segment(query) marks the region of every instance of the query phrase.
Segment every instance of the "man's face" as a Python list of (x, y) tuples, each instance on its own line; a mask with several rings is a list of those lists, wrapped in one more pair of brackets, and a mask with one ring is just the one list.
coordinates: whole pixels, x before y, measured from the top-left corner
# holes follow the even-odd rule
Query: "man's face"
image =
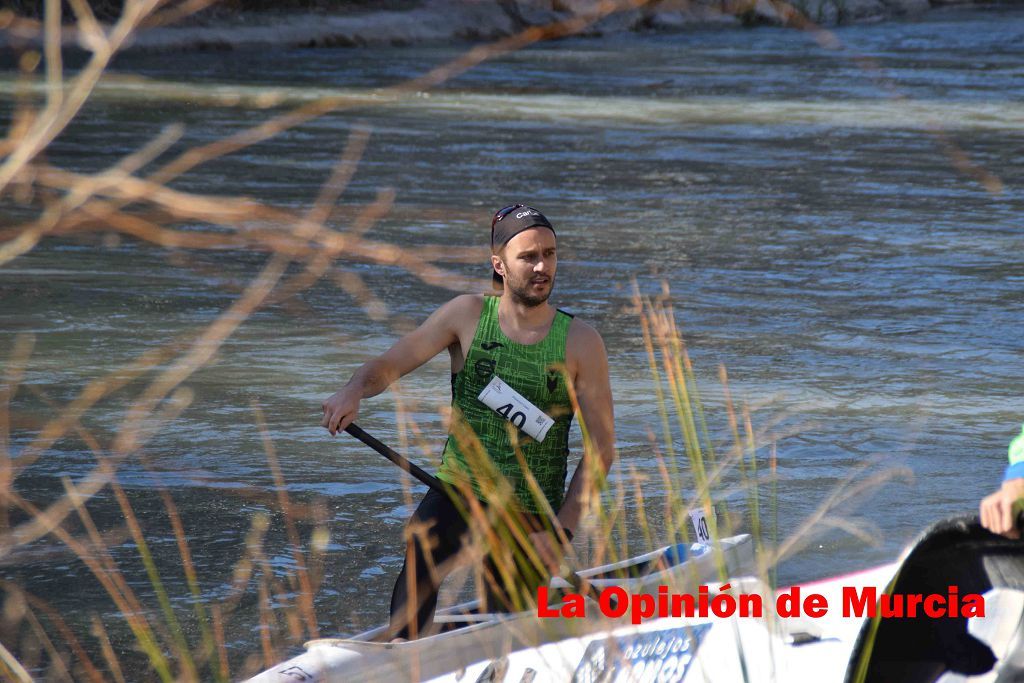
[(496, 271), (504, 278), (506, 289), (512, 296), (514, 301), (529, 306), (536, 306), (545, 302), (551, 294), (557, 266), (556, 241), (554, 233), (546, 227), (534, 227), (515, 235), (498, 254), (492, 255), (492, 264)]

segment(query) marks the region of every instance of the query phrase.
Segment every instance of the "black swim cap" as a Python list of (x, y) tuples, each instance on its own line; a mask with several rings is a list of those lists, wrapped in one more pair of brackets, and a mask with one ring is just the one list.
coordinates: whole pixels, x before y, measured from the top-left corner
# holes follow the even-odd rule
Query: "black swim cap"
[(521, 204), (515, 204), (506, 207), (495, 213), (492, 220), (491, 233), (491, 245), (493, 249), (502, 247), (516, 235), (530, 228), (539, 226), (548, 228), (554, 233), (554, 228), (545, 216), (534, 208)]

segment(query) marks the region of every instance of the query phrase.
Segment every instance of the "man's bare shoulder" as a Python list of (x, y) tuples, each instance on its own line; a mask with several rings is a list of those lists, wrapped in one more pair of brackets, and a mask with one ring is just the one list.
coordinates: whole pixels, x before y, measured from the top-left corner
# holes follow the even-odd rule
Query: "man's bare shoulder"
[(567, 333), (567, 349), (570, 354), (574, 355), (589, 354), (599, 350), (604, 354), (604, 342), (599, 332), (594, 327), (574, 317)]
[(441, 306), (431, 317), (447, 329), (458, 332), (461, 336), (463, 331), (472, 327), (474, 331), (484, 305), (484, 296), (480, 294), (463, 294), (455, 297)]
[(484, 300), (484, 295), (480, 294), (464, 294), (455, 297), (441, 307), (449, 315), (457, 319), (470, 318), (476, 320), (479, 316), (483, 308)]

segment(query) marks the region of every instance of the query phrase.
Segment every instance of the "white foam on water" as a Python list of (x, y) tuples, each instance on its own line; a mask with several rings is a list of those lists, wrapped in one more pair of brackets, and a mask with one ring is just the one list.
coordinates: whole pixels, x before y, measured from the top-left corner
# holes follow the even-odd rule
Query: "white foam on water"
[[(297, 105), (337, 97), (339, 106), (367, 107), (424, 112), (490, 119), (534, 121), (580, 125), (623, 126), (801, 125), (860, 129), (889, 128), (920, 130), (1020, 130), (1024, 123), (1024, 103), (1010, 100), (974, 102), (970, 101), (891, 99), (850, 99), (835, 101), (796, 99), (763, 100), (733, 97), (676, 99), (629, 96), (591, 96), (560, 94), (500, 95), (468, 91), (395, 94), (384, 90), (307, 87), (273, 87), (215, 83), (189, 83), (119, 76), (106, 77), (96, 88), (92, 98), (99, 101), (176, 101), (203, 106), (268, 108)], [(16, 89), (13, 79), (0, 80), (0, 95), (14, 95)], [(32, 86), (30, 91), (43, 96), (46, 85)]]

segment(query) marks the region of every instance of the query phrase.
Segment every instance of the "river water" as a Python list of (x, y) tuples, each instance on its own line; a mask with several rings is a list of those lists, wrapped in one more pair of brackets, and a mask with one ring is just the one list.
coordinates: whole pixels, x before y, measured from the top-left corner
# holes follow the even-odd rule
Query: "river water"
[[(946, 515), (972, 511), (1000, 479), (1008, 442), (1024, 418), (1022, 213), (1024, 209), (1024, 11), (997, 8), (934, 12), (923, 19), (837, 29), (838, 49), (822, 47), (807, 34), (778, 29), (726, 30), (560, 41), (488, 61), (427, 94), (326, 116), (187, 174), (175, 188), (252, 197), (298, 211), (311, 205), (355, 125), (371, 128), (369, 145), (343, 201), (349, 213), (393, 187), (396, 205), (368, 236), (404, 246), (484, 246), (491, 212), (510, 201), (527, 201), (544, 211), (559, 230), (561, 258), (554, 301), (599, 329), (609, 350), (620, 451), (617, 480), (635, 470), (650, 477), (643, 491), (655, 519), (665, 494), (646, 435), (660, 429), (637, 318), (628, 308), (632, 278), (646, 294), (669, 285), (700, 384), (713, 438), (723, 452), (730, 445), (717, 366), (727, 367), (733, 396), (750, 404), (762, 468), (774, 444), (778, 457), (777, 510), (782, 537), (795, 530), (843, 484), (902, 466), (913, 472), (853, 498), (833, 514), (864, 526), (868, 539), (822, 525), (778, 569), (780, 584), (813, 579), (889, 561), (923, 528)], [(186, 381), (196, 396), (190, 407), (146, 447), (146, 465), (130, 461), (119, 476), (138, 512), (169, 592), (184, 614), (188, 594), (176, 545), (155, 488), (167, 487), (181, 511), (205, 599), (214, 603), (225, 595), (253, 519), (275, 490), (252, 410), (261, 405), (293, 500), (324, 503), (331, 529), (323, 586), (315, 600), (321, 634), (349, 633), (381, 622), (400, 562), (402, 525), (411, 508), (395, 468), (345, 435), (333, 439), (319, 428), (319, 405), (365, 360), (387, 348), (403, 325), (422, 320), (453, 293), (392, 268), (343, 261), (336, 268), (360, 274), (391, 312), (389, 321), (372, 321), (329, 277), (291, 301), (259, 311), (224, 345), (215, 362)], [(18, 331), (37, 335), (25, 382), (60, 404), (70, 400), (89, 382), (166, 340), (195, 331), (225, 309), (267, 258), (257, 253), (177, 253), (132, 241), (54, 239), (0, 269), (0, 350), (5, 359)], [(180, 147), (218, 139), (269, 117), (268, 111), (230, 105), (263, 95), (291, 105), (336, 93), (363, 99), (458, 56), (456, 46), (396, 49), (291, 50), (126, 56), (48, 155), (52, 162), (81, 171), (109, 166), (172, 123), (186, 126)], [(115, 632), (116, 610), (81, 561), (44, 548), (0, 570), (77, 621), (100, 613)], [(402, 402), (422, 430), (424, 448), (409, 447), (420, 464), (434, 464), (444, 436), (439, 410), (448, 400), (447, 363), (439, 358), (402, 382)], [(61, 477), (82, 477), (96, 462), (81, 440), (63, 440), (16, 481), (19, 493), (40, 504), (59, 495)], [(13, 401), (13, 450), (23, 447), (53, 410), (26, 388)], [(254, 590), (227, 630), (235, 670), (258, 645)], [(360, 422), (387, 443), (403, 444), (391, 395), (365, 401)], [(101, 404), (82, 421), (105, 445), (119, 424), (133, 389)], [(278, 516), (266, 541), (270, 564), (283, 571), (292, 563)], [(149, 584), (129, 540), (114, 549), (133, 587)], [(106, 490), (90, 506), (103, 529), (122, 523)], [(632, 487), (625, 502), (631, 548), (645, 551)], [(488, 282), (484, 251), (478, 262), (444, 264), (454, 272)], [(719, 495), (750, 529), (743, 493), (724, 489)], [(994, 180), (987, 187), (953, 163), (959, 153)], [(6, 119), (14, 77), (8, 61), (1, 92)], [(675, 488), (693, 493), (686, 469)]]

